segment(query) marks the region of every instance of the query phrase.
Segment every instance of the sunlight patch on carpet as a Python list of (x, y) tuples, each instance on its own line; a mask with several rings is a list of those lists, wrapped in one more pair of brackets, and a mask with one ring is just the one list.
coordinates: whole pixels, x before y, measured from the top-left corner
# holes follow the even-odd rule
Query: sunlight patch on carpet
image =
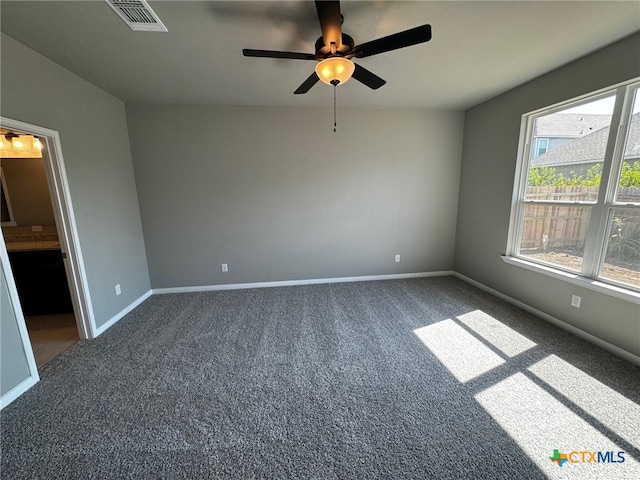
[(640, 406), (569, 363), (554, 355), (550, 355), (527, 369), (596, 419), (640, 450)]
[[(640, 465), (622, 448), (530, 379), (524, 373), (517, 373), (475, 395), (476, 400), (520, 447), (525, 454), (533, 461), (548, 478), (600, 479), (604, 478), (629, 479), (640, 478)], [(564, 460), (561, 467), (558, 461), (551, 460), (555, 456)]]
[(457, 317), (460, 321), (509, 357), (514, 357), (536, 346), (537, 344), (481, 310), (476, 310)]
[(503, 359), (462, 327), (449, 318), (437, 323), (416, 329), (414, 333), (450, 372), (458, 381), (465, 383), (505, 363)]

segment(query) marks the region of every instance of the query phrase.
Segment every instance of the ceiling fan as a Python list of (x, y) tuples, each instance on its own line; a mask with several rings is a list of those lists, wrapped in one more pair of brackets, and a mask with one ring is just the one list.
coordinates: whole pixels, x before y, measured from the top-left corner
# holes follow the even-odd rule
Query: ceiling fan
[(431, 26), (427, 24), (358, 45), (356, 45), (352, 37), (342, 32), (343, 17), (340, 11), (340, 1), (315, 1), (321, 28), (322, 36), (316, 41), (314, 54), (280, 51), (249, 49), (243, 49), (243, 55), (249, 57), (257, 57), (302, 60), (313, 60), (318, 62), (313, 73), (295, 90), (294, 94), (305, 94), (320, 80), (335, 87), (345, 82), (352, 77), (372, 89), (377, 89), (384, 85), (386, 81), (363, 67), (352, 62), (351, 58), (362, 58), (426, 42), (431, 39)]

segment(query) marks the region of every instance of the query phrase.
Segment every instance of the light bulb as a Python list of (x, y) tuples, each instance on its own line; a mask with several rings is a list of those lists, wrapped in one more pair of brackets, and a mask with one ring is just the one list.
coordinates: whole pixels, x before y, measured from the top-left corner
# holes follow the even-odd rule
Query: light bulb
[(21, 138), (15, 137), (13, 139), (12, 137), (12, 142), (13, 148), (18, 149), (20, 149), (24, 147), (24, 145), (20, 139)]
[(33, 142), (33, 147), (38, 150), (40, 150), (42, 149), (42, 145), (39, 139), (40, 138), (34, 137)]

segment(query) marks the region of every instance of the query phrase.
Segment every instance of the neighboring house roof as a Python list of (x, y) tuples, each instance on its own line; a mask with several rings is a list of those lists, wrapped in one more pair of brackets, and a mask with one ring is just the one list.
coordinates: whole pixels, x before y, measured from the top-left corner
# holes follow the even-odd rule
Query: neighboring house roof
[(611, 117), (611, 115), (595, 114), (568, 114), (559, 113), (537, 118), (533, 137), (581, 137), (592, 133), (609, 125)]
[[(600, 161), (604, 158), (607, 141), (609, 133), (609, 125), (590, 134), (577, 139), (565, 145), (541, 155), (531, 160), (531, 165), (535, 167), (587, 163)], [(624, 157), (627, 158), (636, 158), (640, 157), (640, 112), (632, 116)]]

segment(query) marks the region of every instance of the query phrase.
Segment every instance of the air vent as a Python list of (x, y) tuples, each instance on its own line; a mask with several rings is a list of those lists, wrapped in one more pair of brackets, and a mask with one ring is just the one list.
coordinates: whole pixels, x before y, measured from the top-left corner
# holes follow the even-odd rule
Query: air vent
[(119, 15), (132, 30), (137, 31), (148, 31), (167, 32), (168, 30), (145, 0), (105, 0), (108, 5)]

